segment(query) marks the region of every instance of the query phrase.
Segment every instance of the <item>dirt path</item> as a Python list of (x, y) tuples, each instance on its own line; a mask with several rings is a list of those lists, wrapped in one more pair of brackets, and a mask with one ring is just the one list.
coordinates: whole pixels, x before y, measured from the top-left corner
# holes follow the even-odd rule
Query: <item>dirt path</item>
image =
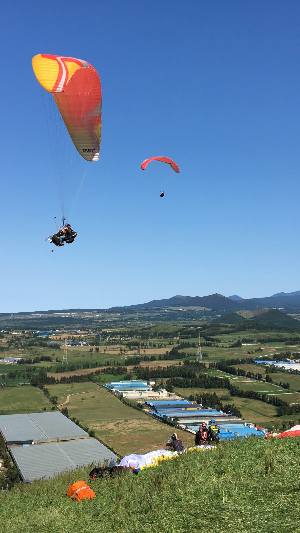
[(81, 394), (85, 394), (86, 391), (79, 391), (81, 392), (72, 393), (68, 395), (67, 394), (66, 400), (62, 403), (58, 405), (58, 408), (60, 408), (67, 404), (68, 402), (69, 404), (70, 398), (70, 397), (76, 395)]

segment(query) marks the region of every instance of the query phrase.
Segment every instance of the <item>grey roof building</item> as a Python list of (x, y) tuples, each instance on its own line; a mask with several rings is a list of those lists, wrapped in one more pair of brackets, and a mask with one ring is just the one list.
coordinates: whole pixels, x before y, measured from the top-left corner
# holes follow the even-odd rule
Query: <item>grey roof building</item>
[(93, 464), (101, 465), (112, 460), (118, 461), (117, 456), (97, 440), (89, 438), (88, 433), (58, 411), (52, 412), (6, 415), (0, 415), (0, 430), (6, 442), (9, 451), (24, 481), (30, 482), (35, 479), (50, 478), (61, 472), (75, 469), (80, 466), (87, 466)]
[(14, 460), (24, 482), (30, 482), (36, 479), (46, 478), (50, 478), (64, 471), (73, 470), (81, 466), (86, 466), (94, 464), (103, 465), (111, 460), (118, 460), (117, 456), (103, 445), (97, 439), (82, 439), (62, 442), (54, 442), (34, 445), (8, 446), (11, 455)]
[(0, 431), (5, 440), (7, 445), (57, 441), (58, 440), (67, 440), (84, 438), (88, 438), (88, 433), (82, 429), (58, 411), (53, 412), (36, 413), (7, 415), (0, 415)]

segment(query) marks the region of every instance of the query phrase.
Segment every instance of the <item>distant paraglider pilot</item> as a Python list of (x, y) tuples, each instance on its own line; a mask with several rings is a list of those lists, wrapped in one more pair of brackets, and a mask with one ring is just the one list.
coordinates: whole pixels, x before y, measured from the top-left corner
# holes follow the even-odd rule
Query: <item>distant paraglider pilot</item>
[(72, 243), (77, 235), (78, 234), (74, 231), (73, 231), (70, 225), (71, 224), (66, 224), (65, 226), (60, 229), (57, 233), (52, 235), (52, 236), (49, 240), (57, 246), (64, 246), (64, 243)]
[(164, 197), (165, 194), (163, 190), (160, 194), (160, 197)]

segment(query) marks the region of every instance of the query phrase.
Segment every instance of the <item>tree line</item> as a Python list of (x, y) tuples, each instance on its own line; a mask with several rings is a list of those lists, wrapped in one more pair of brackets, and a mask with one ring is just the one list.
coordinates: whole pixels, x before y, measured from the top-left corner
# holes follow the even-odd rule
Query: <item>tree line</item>
[(199, 393), (195, 395), (190, 395), (188, 399), (191, 401), (195, 401), (203, 406), (203, 408), (212, 408), (223, 411), (224, 413), (231, 414), (238, 418), (242, 418), (242, 414), (237, 407), (233, 404), (226, 404), (224, 405), (216, 393)]

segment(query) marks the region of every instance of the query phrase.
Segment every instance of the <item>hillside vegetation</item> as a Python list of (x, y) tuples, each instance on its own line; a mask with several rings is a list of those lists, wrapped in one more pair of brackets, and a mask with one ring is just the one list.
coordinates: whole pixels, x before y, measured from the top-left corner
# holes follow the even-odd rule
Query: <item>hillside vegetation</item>
[[(88, 481), (89, 468), (63, 474), (54, 479), (34, 482), (30, 485), (18, 485), (10, 492), (0, 495), (0, 520), (2, 533), (34, 533), (72, 533), (77, 532), (168, 533), (208, 531), (215, 532), (247, 533), (276, 532), (294, 533), (299, 530), (298, 525), (300, 506), (298, 497), (300, 488), (299, 476), (300, 470), (299, 462), (300, 438), (267, 441), (269, 440), (252, 439), (222, 443), (215, 450), (190, 452), (172, 460), (163, 462), (158, 467), (145, 469), (136, 476), (130, 473), (114, 479)], [(74, 502), (65, 495), (70, 484), (81, 479), (88, 483), (96, 494), (96, 499), (80, 503)]]
[[(295, 330), (300, 329), (300, 321), (282, 312), (277, 309), (261, 309), (257, 311), (248, 311), (232, 313), (228, 313), (224, 314), (221, 318), (214, 319), (214, 322), (218, 322), (224, 324), (242, 324), (245, 320), (255, 322), (258, 324), (269, 326), (275, 328), (280, 328), (293, 329)], [(253, 324), (252, 327), (254, 328), (257, 324)], [(246, 328), (249, 324), (245, 323)]]

